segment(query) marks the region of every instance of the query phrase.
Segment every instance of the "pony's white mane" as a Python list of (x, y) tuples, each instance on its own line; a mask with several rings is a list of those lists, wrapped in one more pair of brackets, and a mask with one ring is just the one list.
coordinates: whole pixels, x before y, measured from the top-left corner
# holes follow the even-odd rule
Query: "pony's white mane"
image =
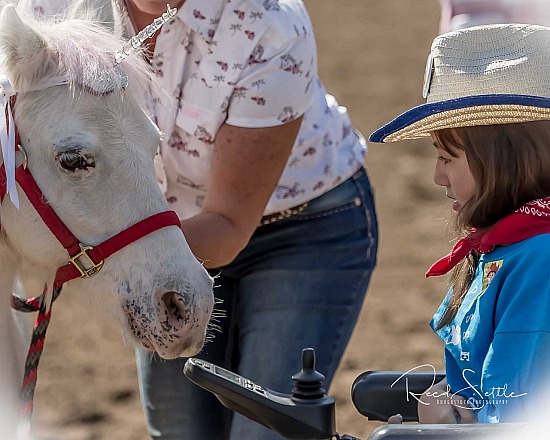
[[(96, 84), (108, 78), (116, 83), (120, 81), (120, 66), (128, 77), (130, 87), (123, 93), (131, 93), (138, 103), (144, 108), (147, 96), (144, 92), (148, 90), (154, 100), (164, 102), (169, 98), (143, 56), (143, 52), (138, 49), (120, 63), (119, 68), (115, 62), (115, 52), (120, 49), (127, 40), (114, 34), (112, 30), (100, 23), (87, 20), (86, 11), (79, 10), (79, 18), (70, 18), (67, 13), (38, 19), (30, 15), (19, 12), (21, 17), (47, 41), (48, 51), (55, 55), (58, 65), (44, 72), (44, 77), (65, 76), (74, 93), (79, 93), (82, 85), (91, 84)], [(11, 78), (16, 85), (18, 89), (26, 90), (33, 85), (24, 83), (25, 78)], [(36, 71), (44, 70), (45, 66), (34, 66)], [(121, 93), (121, 89), (115, 89), (114, 93)], [(93, 16), (94, 12), (90, 10), (89, 15)]]

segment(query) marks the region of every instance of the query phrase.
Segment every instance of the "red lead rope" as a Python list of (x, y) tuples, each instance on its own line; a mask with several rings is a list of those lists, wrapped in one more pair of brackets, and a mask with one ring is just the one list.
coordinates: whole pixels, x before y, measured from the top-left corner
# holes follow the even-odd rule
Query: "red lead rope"
[[(24, 417), (30, 419), (33, 408), (33, 399), (37, 381), (38, 366), (43, 349), (46, 333), (51, 317), (51, 310), (46, 310), (45, 292), (37, 297), (24, 299), (12, 294), (11, 302), (11, 306), (16, 310), (24, 312), (33, 312), (38, 311), (38, 315), (34, 326), (30, 345), (26, 359), (24, 376), (21, 391), (20, 414)], [(56, 288), (53, 293), (52, 302), (57, 298), (61, 291), (61, 288)]]
[[(86, 278), (94, 275), (102, 269), (104, 259), (131, 243), (155, 231), (168, 226), (175, 226), (180, 227), (180, 222), (176, 213), (172, 211), (160, 212), (142, 220), (122, 231), (96, 246), (85, 246), (73, 235), (46, 201), (40, 189), (28, 169), (20, 165), (16, 170), (16, 180), (44, 222), (69, 254), (69, 263), (59, 268), (54, 281), (52, 303), (60, 293), (62, 285), (68, 281), (79, 277)], [(34, 393), (37, 381), (37, 371), (51, 314), (51, 306), (47, 310), (46, 291), (46, 286), (43, 293), (35, 298), (25, 299), (13, 295), (11, 304), (14, 309), (25, 312), (38, 311), (38, 315), (35, 323), (30, 347), (26, 358), (21, 399), (21, 415), (30, 419), (32, 414)], [(0, 168), (0, 195), (2, 199), (5, 194), (6, 175), (3, 164)]]

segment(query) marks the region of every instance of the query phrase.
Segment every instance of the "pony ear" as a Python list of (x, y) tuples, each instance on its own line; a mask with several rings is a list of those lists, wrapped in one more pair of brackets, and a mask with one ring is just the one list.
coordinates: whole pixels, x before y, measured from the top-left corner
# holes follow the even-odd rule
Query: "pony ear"
[(68, 10), (68, 18), (81, 19), (96, 22), (102, 25), (118, 36), (122, 36), (123, 29), (122, 20), (122, 14), (120, 8), (116, 2), (112, 0), (75, 0), (70, 6)]
[(54, 69), (53, 54), (49, 49), (46, 40), (37, 32), (21, 19), (14, 5), (11, 4), (4, 7), (0, 14), (0, 51), (4, 57), (6, 70), (5, 74), (9, 77), (16, 89), (26, 89), (29, 85), (42, 78)]

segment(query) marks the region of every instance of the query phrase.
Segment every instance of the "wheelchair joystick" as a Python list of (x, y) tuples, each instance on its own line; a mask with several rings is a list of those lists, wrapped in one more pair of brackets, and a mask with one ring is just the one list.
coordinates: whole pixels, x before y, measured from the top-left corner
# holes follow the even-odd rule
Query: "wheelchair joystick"
[(291, 393), (291, 398), (294, 400), (308, 400), (321, 399), (326, 397), (326, 391), (322, 387), (325, 376), (317, 371), (315, 369), (315, 352), (313, 348), (306, 348), (302, 350), (302, 368), (300, 372), (293, 375), (294, 387)]

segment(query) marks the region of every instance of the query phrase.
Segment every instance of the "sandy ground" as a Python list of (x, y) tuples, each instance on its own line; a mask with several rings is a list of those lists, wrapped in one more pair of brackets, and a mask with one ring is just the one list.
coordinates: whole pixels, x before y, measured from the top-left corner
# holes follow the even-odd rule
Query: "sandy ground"
[[(379, 260), (357, 328), (330, 393), (337, 401), (337, 430), (364, 439), (377, 424), (368, 421), (357, 413), (350, 400), (350, 386), (357, 375), (366, 370), (391, 369), (407, 369), (423, 363), (431, 363), (437, 368), (442, 367), (442, 347), (427, 325), (444, 292), (443, 280), (426, 280), (423, 275), (427, 267), (448, 249), (445, 219), (450, 210), (443, 191), (432, 183), (433, 151), (429, 141), (390, 145), (371, 145), (366, 162), (376, 190), (381, 234)], [(321, 75), (331, 93), (350, 109), (354, 125), (367, 135), (403, 110), (422, 102), (421, 93), (423, 71), (430, 44), (436, 34), (439, 15), (437, 0), (306, 0), (316, 29), (319, 49)], [(107, 324), (92, 310), (87, 310), (78, 298), (62, 295), (56, 304), (39, 373), (34, 422), (39, 440), (147, 440), (137, 386), (133, 350), (125, 345), (116, 326)]]

